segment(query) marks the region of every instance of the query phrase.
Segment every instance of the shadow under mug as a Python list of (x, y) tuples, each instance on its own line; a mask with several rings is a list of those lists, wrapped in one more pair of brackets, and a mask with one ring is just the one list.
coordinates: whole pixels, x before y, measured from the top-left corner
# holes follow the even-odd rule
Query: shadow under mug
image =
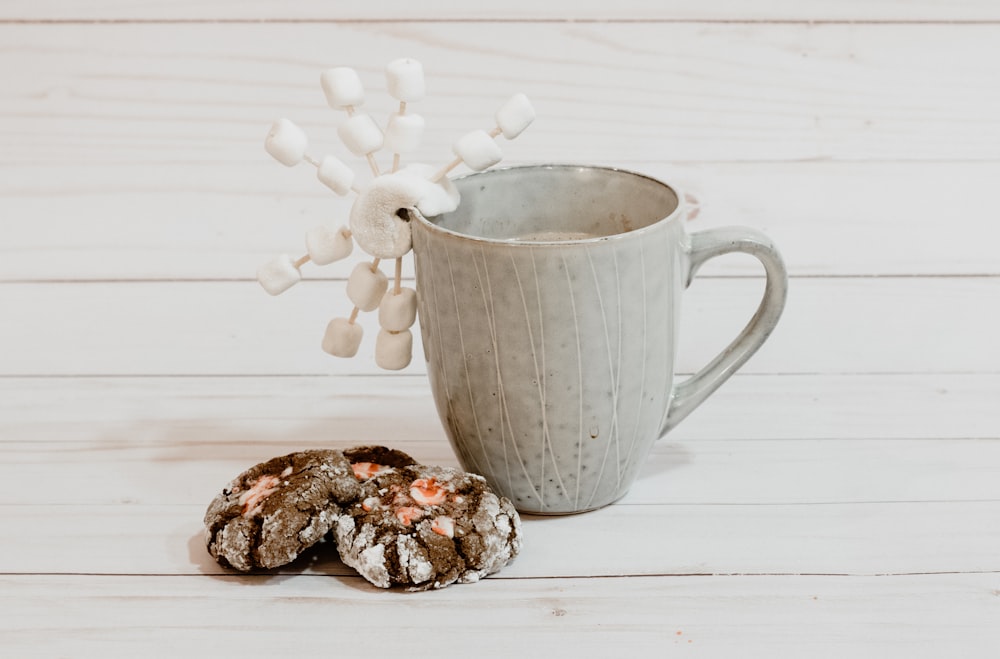
[[(462, 201), (457, 211), (426, 219), (414, 213), (412, 223), (421, 335), (434, 399), (449, 440), (464, 468), (482, 475), (523, 513), (566, 514), (596, 509), (615, 501), (627, 493), (655, 441), (676, 425), (739, 368), (763, 343), (778, 321), (786, 299), (787, 275), (779, 252), (766, 236), (751, 228), (730, 227), (687, 234), (681, 197), (670, 186), (646, 176), (617, 169), (570, 165), (541, 165), (492, 170), (457, 179)], [(682, 293), (705, 260), (731, 252), (747, 252), (762, 261), (766, 272), (766, 288), (757, 312), (736, 339), (702, 370), (679, 384), (673, 380)]]

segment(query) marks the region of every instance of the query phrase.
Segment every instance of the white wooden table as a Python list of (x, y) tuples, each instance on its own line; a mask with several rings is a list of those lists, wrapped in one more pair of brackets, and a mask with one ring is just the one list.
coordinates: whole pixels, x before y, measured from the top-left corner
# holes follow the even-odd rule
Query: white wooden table
[[(0, 656), (376, 656), (392, 651), (487, 656), (652, 656), (684, 650), (695, 656), (992, 657), (1000, 655), (1000, 229), (1000, 6), (991, 0), (832, 2), (507, 2), (505, 8), (442, 0), (431, 9), (408, 2), (193, 3), (6, 0), (0, 10)], [(507, 162), (584, 162), (629, 167), (678, 184), (703, 202), (691, 230), (741, 222), (767, 231), (783, 249), (792, 276), (787, 312), (771, 340), (745, 368), (655, 449), (633, 491), (617, 505), (582, 516), (526, 519), (524, 552), (510, 567), (480, 583), (421, 594), (377, 590), (322, 553), (270, 575), (241, 576), (221, 570), (204, 552), (200, 516), (226, 480), (258, 461), (295, 450), (376, 442), (403, 448), (427, 463), (456, 464), (435, 415), (420, 356), (399, 375), (376, 371), (368, 340), (359, 358), (344, 363), (320, 353), (318, 341), (329, 317), (345, 313), (344, 278), (353, 261), (310, 272), (312, 278), (278, 299), (266, 297), (253, 279), (257, 265), (276, 252), (299, 252), (306, 227), (343, 218), (347, 207), (303, 170), (285, 170), (263, 154), (262, 139), (273, 117), (292, 116), (323, 147), (333, 147), (336, 121), (317, 86), (319, 70), (334, 65), (355, 65), (370, 84), (372, 113), (389, 112), (378, 71), (399, 55), (424, 61), (430, 93), (419, 109), (430, 124), (418, 159), (442, 163), (456, 134), (479, 127), (509, 93), (522, 90), (535, 100), (539, 121), (508, 150)], [(684, 373), (696, 370), (743, 326), (764, 281), (757, 263), (732, 256), (708, 267), (687, 294), (680, 362)]]

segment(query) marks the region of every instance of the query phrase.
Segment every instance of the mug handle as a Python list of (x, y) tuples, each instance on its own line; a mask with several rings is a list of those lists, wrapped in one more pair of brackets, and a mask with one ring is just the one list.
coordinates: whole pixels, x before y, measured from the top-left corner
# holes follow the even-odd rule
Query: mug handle
[(693, 233), (687, 250), (689, 259), (686, 287), (690, 285), (698, 269), (709, 259), (733, 252), (748, 253), (760, 260), (766, 271), (766, 284), (764, 294), (756, 313), (738, 336), (708, 364), (695, 374), (675, 387), (661, 430), (661, 436), (671, 430), (742, 366), (760, 347), (773, 330), (783, 310), (787, 296), (787, 273), (782, 257), (773, 243), (765, 234), (748, 227), (726, 227)]

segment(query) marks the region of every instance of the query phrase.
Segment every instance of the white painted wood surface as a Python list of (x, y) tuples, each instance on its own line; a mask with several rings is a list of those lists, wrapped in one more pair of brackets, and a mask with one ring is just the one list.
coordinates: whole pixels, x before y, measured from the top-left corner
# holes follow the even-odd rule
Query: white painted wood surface
[[(0, 654), (7, 656), (212, 656), (365, 655), (413, 648), (478, 656), (660, 656), (681, 650), (702, 657), (996, 657), (1000, 651), (1000, 281), (997, 179), (1000, 174), (1000, 14), (995, 2), (773, 2), (459, 3), (72, 2), (11, 0), (0, 5), (0, 472)], [(321, 551), (271, 575), (227, 575), (203, 552), (199, 519), (209, 499), (230, 477), (259, 460), (301, 449), (382, 441), (432, 463), (456, 464), (435, 414), (420, 359), (400, 375), (377, 372), (367, 343), (358, 360), (336, 361), (318, 351), (327, 318), (344, 312), (343, 283), (351, 263), (308, 271), (313, 280), (274, 300), (258, 290), (252, 272), (273, 251), (299, 251), (305, 227), (342, 218), (347, 209), (303, 171), (286, 170), (267, 159), (260, 142), (274, 116), (289, 114), (332, 149), (334, 120), (315, 83), (322, 67), (356, 65), (371, 85), (373, 112), (388, 112), (377, 70), (387, 58), (404, 54), (423, 59), (432, 91), (421, 110), (430, 123), (420, 159), (444, 160), (456, 131), (479, 127), (507, 94), (521, 88), (534, 98), (541, 118), (508, 152), (510, 162), (581, 161), (627, 167), (675, 182), (702, 202), (691, 230), (741, 222), (766, 230), (783, 249), (792, 277), (788, 310), (773, 338), (748, 366), (654, 449), (630, 495), (610, 508), (577, 517), (525, 519), (526, 549), (510, 567), (479, 584), (420, 594), (378, 591)], [(690, 374), (719, 350), (751, 314), (763, 284), (755, 261), (733, 257), (711, 264), (687, 294), (680, 364)]]

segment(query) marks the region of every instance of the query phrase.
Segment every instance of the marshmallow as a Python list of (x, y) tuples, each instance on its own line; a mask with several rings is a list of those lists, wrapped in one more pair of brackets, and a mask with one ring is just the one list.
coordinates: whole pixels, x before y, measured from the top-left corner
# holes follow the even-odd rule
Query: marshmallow
[(495, 116), (496, 122), (506, 139), (511, 140), (515, 138), (532, 123), (535, 118), (535, 111), (526, 95), (519, 93), (511, 97), (497, 112)]
[(321, 75), (321, 85), (329, 105), (334, 109), (342, 109), (362, 105), (364, 101), (364, 89), (361, 81), (355, 70), (347, 67), (339, 67), (325, 70)]
[(345, 195), (350, 191), (354, 181), (355, 173), (351, 168), (338, 158), (327, 154), (322, 160), (317, 170), (317, 176), (319, 180), (339, 195)]
[(281, 255), (258, 268), (257, 278), (262, 287), (271, 295), (277, 295), (283, 292), (301, 280), (301, 274), (290, 255)]
[(311, 261), (317, 265), (326, 265), (345, 258), (351, 254), (353, 247), (353, 242), (349, 230), (343, 226), (333, 232), (322, 226), (316, 226), (306, 231), (306, 247)]
[(363, 330), (361, 326), (343, 318), (334, 318), (327, 326), (321, 345), (324, 351), (334, 356), (346, 358), (355, 356), (362, 340)]
[(407, 114), (394, 113), (390, 117), (384, 138), (386, 147), (393, 153), (409, 153), (417, 148), (425, 126), (425, 121), (420, 115), (411, 113)]
[(388, 370), (400, 370), (408, 366), (411, 360), (413, 340), (412, 334), (408, 329), (397, 333), (382, 329), (379, 333), (376, 340), (375, 355), (376, 364), (381, 368)]
[(296, 165), (304, 158), (308, 143), (307, 135), (301, 128), (286, 118), (281, 118), (274, 122), (265, 140), (265, 149), (270, 155), (283, 164), (290, 167)]
[[(415, 204), (418, 211), (425, 217), (432, 217), (457, 210), (460, 200), (460, 194), (452, 181), (443, 176), (438, 182), (423, 186), (422, 194)], [(438, 172), (435, 167), (420, 163), (414, 163), (403, 168), (399, 173), (414, 176), (428, 181)]]
[(387, 276), (376, 267), (374, 269), (370, 263), (358, 263), (349, 277), (346, 290), (348, 297), (354, 305), (364, 312), (372, 311), (377, 308), (388, 287)]
[(377, 177), (360, 193), (350, 212), (350, 227), (355, 240), (362, 249), (373, 257), (386, 259), (401, 257), (411, 249), (411, 237), (409, 221), (398, 215), (399, 210), (412, 208), (418, 199), (424, 194), (422, 184), (427, 181), (398, 172)]
[(379, 150), (383, 144), (383, 134), (374, 120), (368, 114), (356, 114), (343, 122), (338, 128), (338, 134), (341, 140), (355, 156), (365, 156)]
[(413, 102), (421, 100), (425, 93), (425, 85), (422, 65), (419, 61), (407, 58), (402, 58), (390, 62), (386, 67), (387, 85), (389, 94), (394, 98), (403, 102)]
[(411, 327), (415, 322), (417, 310), (417, 303), (416, 290), (409, 288), (401, 288), (398, 295), (391, 290), (386, 293), (379, 306), (379, 323), (382, 329), (392, 332), (400, 332)]
[(453, 152), (469, 167), (475, 171), (481, 171), (498, 163), (503, 157), (500, 148), (489, 134), (481, 129), (462, 136), (453, 146)]

